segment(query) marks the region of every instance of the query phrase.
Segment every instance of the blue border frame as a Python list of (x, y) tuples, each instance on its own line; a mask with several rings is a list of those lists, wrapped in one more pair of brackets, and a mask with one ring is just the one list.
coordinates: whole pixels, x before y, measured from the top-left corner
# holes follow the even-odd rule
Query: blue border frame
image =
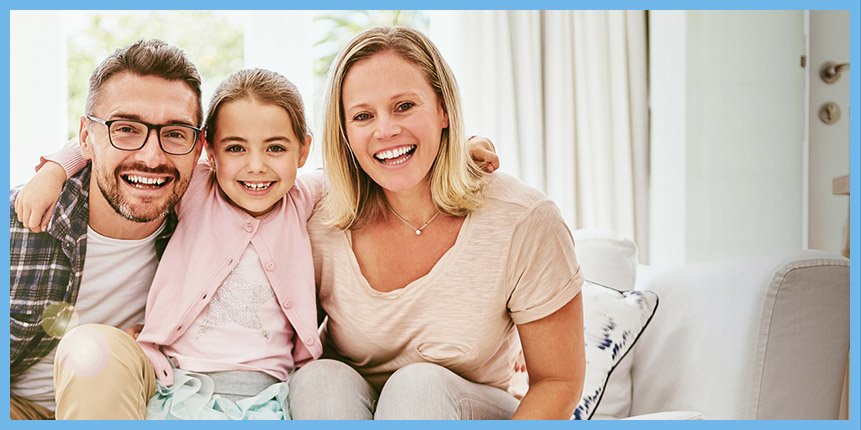
[[(855, 0), (710, 0), (694, 3), (677, 0), (587, 0), (578, 2), (554, 0), (474, 0), (467, 2), (451, 0), (423, 1), (409, 2), (410, 8), (423, 9), (643, 9), (754, 10), (809, 9), (819, 10), (838, 9), (850, 11), (851, 63), (857, 66), (851, 69), (851, 105), (856, 108), (850, 110), (850, 173), (851, 249), (861, 250), (861, 236), (859, 232), (859, 204), (861, 191), (859, 130), (861, 111), (859, 102), (861, 38), (859, 31), (859, 2)], [(73, 8), (81, 10), (116, 9), (197, 9), (254, 10), (277, 9), (352, 9), (358, 5), (342, 0), (321, 0), (307, 6), (286, 4), (273, 0), (264, 1), (248, 0), (242, 2), (187, 0), (181, 2), (157, 0), (144, 3), (123, 1), (85, 0), (73, 3), (58, 0), (42, 1), (7, 0), (0, 11), (0, 31), (4, 40), (0, 49), (0, 81), (9, 82), (10, 10), (65, 10)], [(852, 358), (850, 374), (850, 421), (735, 421), (729, 425), (736, 427), (786, 429), (805, 428), (858, 429), (861, 406), (859, 399), (859, 309), (859, 266), (856, 258), (851, 261), (851, 315), (850, 354)], [(460, 428), (565, 428), (582, 425), (593, 425), (609, 428), (637, 427), (642, 428), (724, 428), (728, 423), (719, 421), (655, 422), (643, 421), (541, 422), (540, 423), (496, 422), (452, 422), (444, 425)], [(269, 422), (241, 423), (161, 422), (159, 428), (219, 427), (252, 425), (256, 428), (281, 428), (285, 425), (311, 429), (349, 427), (353, 429), (375, 428), (401, 428), (405, 423), (389, 422), (302, 422), (281, 423)], [(149, 422), (132, 422), (120, 424), (113, 422), (16, 422), (8, 420), (9, 396), (8, 391), (0, 390), (0, 427), (13, 429), (26, 428), (117, 428), (153, 428)], [(361, 5), (369, 9), (399, 9), (405, 6), (404, 0), (364, 0)], [(0, 95), (5, 102), (0, 107), (0, 116), (7, 131), (9, 127), (10, 87), (3, 84)], [(9, 352), (9, 337), (0, 335), (0, 346), (4, 355)], [(409, 423), (410, 427), (437, 428), (438, 422)], [(4, 366), (0, 377), (5, 387), (9, 386), (9, 368)], [(0, 153), (9, 162), (9, 134), (1, 139), (7, 150)], [(0, 309), (5, 320), (9, 314), (9, 303), (0, 299)], [(8, 268), (1, 264), (3, 285), (8, 292)], [(2, 245), (9, 244), (8, 231), (2, 230)], [(3, 187), (8, 189), (9, 175), (0, 175)], [(2, 211), (2, 222), (8, 222), (9, 212)], [(799, 387), (798, 395), (804, 396), (804, 387)], [(8, 257), (8, 247), (2, 247)]]

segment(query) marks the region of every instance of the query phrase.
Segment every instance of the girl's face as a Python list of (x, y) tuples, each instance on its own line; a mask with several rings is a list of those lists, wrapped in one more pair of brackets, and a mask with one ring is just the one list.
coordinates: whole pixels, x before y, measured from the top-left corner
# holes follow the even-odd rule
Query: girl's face
[(247, 97), (222, 104), (216, 120), (216, 134), (212, 142), (207, 142), (207, 152), (210, 162), (214, 167), (218, 185), (233, 204), (253, 216), (260, 216), (270, 211), (293, 186), (298, 168), (304, 165), (309, 152), (311, 136), (295, 136), (290, 117), (284, 108), (271, 104), (262, 104)]
[(342, 100), (347, 137), (351, 148), (360, 166), (376, 183), (389, 192), (400, 192), (414, 190), (420, 186), (429, 186), (429, 173), (438, 153), (442, 130), (448, 126), (448, 120), (440, 101), (420, 69), (393, 52), (381, 52), (361, 61), (353, 66), (345, 77), (342, 89)]

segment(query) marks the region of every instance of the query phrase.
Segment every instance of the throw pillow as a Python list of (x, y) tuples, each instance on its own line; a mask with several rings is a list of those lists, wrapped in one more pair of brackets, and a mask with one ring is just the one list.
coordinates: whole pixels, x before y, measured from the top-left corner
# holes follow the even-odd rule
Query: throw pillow
[[(606, 229), (594, 228), (572, 230), (575, 241), (577, 259), (581, 266), (585, 278), (595, 283), (608, 286), (621, 291), (634, 290), (635, 281), (647, 267), (638, 265), (638, 252), (636, 244), (631, 240)], [(619, 362), (607, 382), (599, 405), (593, 413), (593, 419), (597, 416), (602, 415), (622, 418), (630, 416), (631, 408), (632, 388), (631, 371), (632, 361), (629, 353), (627, 358)]]
[(583, 286), (582, 295), (584, 310), (584, 323), (586, 355), (586, 371), (583, 392), (571, 419), (590, 419), (601, 401), (609, 376), (635, 343), (652, 318), (657, 308), (658, 298), (654, 292), (645, 290), (619, 291), (594, 282), (586, 281)]

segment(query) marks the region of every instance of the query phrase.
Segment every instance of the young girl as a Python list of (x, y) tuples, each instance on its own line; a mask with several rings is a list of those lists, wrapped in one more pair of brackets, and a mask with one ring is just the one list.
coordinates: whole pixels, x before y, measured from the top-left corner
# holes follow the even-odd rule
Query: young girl
[(315, 173), (296, 180), (297, 170), (306, 162), (311, 142), (300, 94), (294, 85), (278, 73), (260, 69), (240, 70), (221, 83), (211, 101), (205, 126), (207, 160), (196, 167), (187, 191), (175, 209), (180, 220), (160, 263), (148, 295), (145, 323), (137, 339), (154, 366), (159, 384), (147, 407), (147, 419), (288, 419), (286, 381), (295, 368), (320, 356), (322, 349), (317, 330), (314, 272), (306, 223), (323, 192), (323, 176)]

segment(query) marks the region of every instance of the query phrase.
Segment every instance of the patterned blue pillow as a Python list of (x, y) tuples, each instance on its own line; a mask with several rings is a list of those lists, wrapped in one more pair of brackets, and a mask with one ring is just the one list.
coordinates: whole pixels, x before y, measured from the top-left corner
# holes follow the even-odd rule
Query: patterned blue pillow
[(602, 398), (610, 374), (633, 346), (650, 321), (657, 308), (658, 298), (654, 292), (646, 290), (640, 291), (619, 291), (587, 280), (582, 287), (586, 357), (586, 373), (582, 396), (573, 414), (572, 419), (590, 419)]

